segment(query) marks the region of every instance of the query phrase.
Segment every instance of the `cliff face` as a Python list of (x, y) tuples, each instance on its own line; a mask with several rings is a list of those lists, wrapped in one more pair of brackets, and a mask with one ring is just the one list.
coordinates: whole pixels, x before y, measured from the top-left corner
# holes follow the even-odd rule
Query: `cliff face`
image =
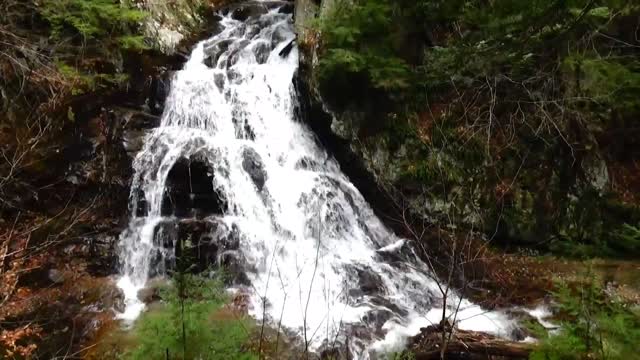
[[(303, 54), (299, 79), (301, 92), (306, 95), (307, 121), (340, 161), (346, 171), (393, 228), (400, 232), (408, 230), (402, 214), (407, 214), (431, 225), (455, 231), (466, 229), (497, 245), (513, 249), (525, 248), (575, 256), (623, 255), (638, 247), (624, 239), (625, 224), (637, 224), (640, 219), (637, 197), (638, 184), (630, 178), (638, 153), (619, 155), (620, 146), (614, 145), (606, 138), (621, 125), (600, 125), (602, 115), (594, 110), (584, 111), (574, 120), (564, 112), (548, 113), (556, 127), (548, 136), (526, 135), (525, 122), (502, 119), (499, 110), (490, 109), (472, 113), (479, 99), (467, 102), (465, 113), (457, 117), (458, 106), (464, 99), (449, 92), (432, 92), (428, 94), (430, 102), (421, 109), (407, 113), (391, 100), (355, 77), (336, 76), (331, 81), (320, 81), (319, 64), (327, 54), (318, 19), (329, 12), (333, 3), (325, 1), (298, 0), (296, 14), (299, 44)], [(409, 63), (420, 57), (408, 55), (407, 49), (415, 49), (428, 55), (444, 51), (444, 44), (433, 44), (446, 37), (441, 23), (435, 23), (417, 37), (407, 28), (394, 38), (398, 52)], [(592, 81), (594, 75), (563, 72), (561, 85), (568, 99), (576, 90), (573, 84)], [(498, 74), (489, 88), (497, 87), (492, 97), (508, 97), (519, 90)], [(520, 116), (533, 119), (539, 116), (539, 109), (523, 109)], [(631, 137), (622, 135), (620, 144), (630, 142)], [(540, 88), (537, 96), (545, 96), (545, 88)], [(489, 110), (495, 119), (484, 119)], [(540, 125), (538, 132), (545, 133), (544, 127), (553, 125)], [(461, 75), (450, 73), (452, 79)], [(395, 24), (394, 29), (405, 25)]]
[[(0, 163), (0, 316), (3, 324), (0, 342), (0, 358), (52, 358), (66, 352), (72, 354), (93, 340), (113, 319), (114, 310), (121, 310), (122, 298), (112, 278), (118, 271), (117, 256), (118, 237), (129, 218), (128, 202), (132, 172), (131, 165), (147, 131), (159, 124), (173, 71), (180, 69), (185, 59), (183, 55), (196, 41), (200, 33), (211, 28), (213, 11), (208, 2), (184, 2), (172, 3), (170, 19), (166, 19), (155, 1), (140, 7), (148, 14), (140, 29), (148, 46), (136, 49), (115, 49), (99, 36), (82, 45), (70, 40), (65, 46), (57, 44), (49, 21), (38, 13), (22, 12), (20, 5), (13, 8), (19, 15), (0, 21), (0, 39), (9, 44), (7, 50), (11, 56), (0, 55), (0, 149), (3, 155)], [(181, 31), (179, 38), (167, 33), (169, 28)]]

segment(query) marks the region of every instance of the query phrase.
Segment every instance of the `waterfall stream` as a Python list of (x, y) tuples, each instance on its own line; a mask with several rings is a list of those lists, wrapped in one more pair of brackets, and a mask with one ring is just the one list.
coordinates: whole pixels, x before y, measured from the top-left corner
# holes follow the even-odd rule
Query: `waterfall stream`
[[(171, 263), (180, 234), (163, 224), (183, 223), (187, 220), (209, 223), (206, 232), (211, 242), (217, 243), (217, 262), (231, 261), (244, 275), (233, 287), (250, 293), (249, 313), (254, 317), (278, 324), (307, 338), (313, 349), (320, 349), (328, 343), (348, 341), (353, 357), (365, 359), (375, 352), (387, 350), (431, 323), (438, 323), (442, 313), (440, 292), (427, 267), (412, 251), (410, 242), (396, 236), (382, 224), (356, 188), (341, 171), (339, 165), (321, 146), (314, 135), (296, 115), (297, 98), (292, 82), (298, 63), (298, 49), (291, 45), (294, 37), (292, 18), (274, 2), (265, 2), (264, 10), (240, 20), (233, 12), (222, 14), (218, 34), (196, 46), (184, 68), (175, 74), (160, 126), (146, 136), (144, 146), (134, 161), (135, 174), (131, 191), (131, 221), (120, 240), (121, 277), (118, 283), (125, 295), (126, 309), (119, 317), (134, 320), (145, 307), (136, 296), (150, 278), (162, 274)], [(500, 312), (487, 312), (463, 299), (458, 316), (460, 327), (499, 333), (507, 331), (509, 320)]]

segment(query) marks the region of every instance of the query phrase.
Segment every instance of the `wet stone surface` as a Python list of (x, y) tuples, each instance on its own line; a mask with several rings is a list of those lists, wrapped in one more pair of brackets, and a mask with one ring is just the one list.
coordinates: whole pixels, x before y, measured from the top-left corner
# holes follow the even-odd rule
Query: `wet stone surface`
[(213, 214), (221, 214), (225, 212), (227, 204), (224, 198), (213, 187), (214, 178), (211, 164), (204, 155), (195, 155), (189, 159), (183, 158), (177, 161), (169, 173), (167, 180), (167, 187), (162, 205), (162, 216), (174, 215), (178, 217), (197, 217), (201, 218)]
[(262, 190), (266, 181), (267, 175), (263, 165), (259, 154), (254, 150), (250, 148), (246, 148), (243, 152), (243, 161), (242, 163), (243, 169), (247, 172), (259, 191), (263, 191)]

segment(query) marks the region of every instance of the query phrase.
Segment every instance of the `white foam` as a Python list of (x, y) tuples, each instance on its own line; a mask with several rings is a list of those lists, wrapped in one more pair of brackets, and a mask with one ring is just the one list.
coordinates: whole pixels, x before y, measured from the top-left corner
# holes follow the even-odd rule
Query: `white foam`
[[(224, 29), (221, 33), (197, 45), (183, 70), (175, 75), (160, 126), (147, 136), (144, 147), (134, 161), (135, 174), (132, 186), (132, 217), (129, 228), (121, 237), (123, 272), (119, 285), (125, 293), (127, 308), (121, 318), (134, 319), (144, 307), (137, 298), (137, 292), (147, 281), (153, 266), (150, 260), (153, 254), (170, 256), (154, 236), (154, 229), (163, 220), (161, 213), (167, 175), (178, 159), (204, 153), (213, 165), (213, 186), (228, 201), (228, 210), (222, 218), (230, 230), (235, 225), (239, 231), (240, 250), (251, 285), (251, 315), (283, 326), (307, 338), (312, 349), (318, 349), (326, 339), (344, 341), (347, 334), (356, 358), (368, 359), (369, 352), (392, 348), (439, 318), (441, 301), (438, 288), (426, 266), (401, 239), (388, 230), (375, 215), (360, 193), (341, 171), (336, 161), (319, 146), (314, 134), (295, 117), (297, 98), (291, 82), (298, 65), (298, 51), (295, 47), (284, 59), (278, 54), (294, 37), (291, 17), (273, 10), (254, 23), (242, 23), (226, 17), (220, 22)], [(459, 319), (461, 328), (471, 328), (498, 333), (509, 321), (503, 314), (486, 312), (464, 300)], [(267, 177), (263, 189), (259, 190), (243, 167), (243, 153), (248, 147), (258, 154)], [(221, 41), (230, 42), (213, 69), (202, 64), (208, 49)], [(266, 62), (260, 64), (254, 52), (264, 44), (273, 44)], [(143, 193), (148, 212), (145, 217), (135, 217), (139, 193)], [(349, 327), (363, 326), (366, 330), (350, 333)], [(368, 333), (370, 337), (357, 338), (356, 333)], [(375, 327), (380, 327), (385, 336), (378, 336)]]

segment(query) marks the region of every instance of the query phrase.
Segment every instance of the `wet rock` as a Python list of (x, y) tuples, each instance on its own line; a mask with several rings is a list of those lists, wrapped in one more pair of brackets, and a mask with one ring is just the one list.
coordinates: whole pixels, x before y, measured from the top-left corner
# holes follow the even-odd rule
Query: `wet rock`
[[(271, 42), (272, 48), (276, 48), (279, 44), (287, 40), (291, 40), (291, 33), (288, 27), (283, 25), (276, 28), (272, 35)], [(293, 43), (291, 43), (291, 46), (293, 46)]]
[(239, 61), (241, 57), (243, 50), (250, 44), (249, 40), (244, 39), (234, 43), (230, 48), (228, 52), (228, 58), (226, 64), (226, 68), (228, 69)]
[(162, 279), (154, 279), (148, 283), (146, 287), (138, 291), (137, 296), (138, 300), (146, 304), (150, 304), (157, 301), (161, 300), (160, 292), (162, 287), (166, 285), (166, 281)]
[(83, 242), (84, 244), (88, 244), (87, 248), (88, 252), (82, 255), (89, 260), (88, 268), (89, 273), (96, 276), (109, 276), (117, 271), (116, 267), (117, 261), (116, 247), (118, 242), (118, 237), (121, 229), (119, 227), (115, 227), (106, 232), (98, 234), (85, 238)]
[(241, 255), (238, 251), (226, 251), (220, 254), (219, 264), (225, 271), (229, 276), (227, 280), (230, 284), (243, 285), (250, 285), (250, 281), (245, 271), (246, 265)]
[(149, 304), (156, 301), (160, 300), (160, 294), (157, 288), (150, 288), (146, 287), (148, 288), (140, 289), (138, 292), (138, 300), (139, 300), (146, 304)]
[(270, 55), (272, 49), (269, 43), (264, 42), (260, 42), (255, 45), (254, 44), (253, 50), (256, 60), (258, 64), (265, 64), (268, 59)]
[(218, 231), (217, 235), (219, 238), (218, 240), (223, 250), (239, 250), (240, 246), (240, 232), (238, 226), (235, 224), (233, 224), (230, 230), (223, 232)]
[(166, 190), (162, 205), (162, 214), (166, 216), (172, 214), (178, 217), (204, 217), (213, 214), (221, 214), (225, 212), (226, 208), (226, 201), (214, 188), (213, 184), (214, 180), (212, 166), (207, 157), (207, 154), (196, 154), (188, 159), (182, 158), (176, 162), (168, 174)]
[(199, 271), (203, 271), (212, 266), (219, 266), (228, 267), (231, 274), (243, 272), (243, 267), (237, 258), (240, 258), (237, 251), (240, 245), (239, 232), (235, 225), (230, 228), (220, 219), (216, 218), (209, 218), (200, 220), (192, 219), (181, 220), (177, 226), (177, 237), (179, 245), (176, 249), (176, 256), (186, 256), (194, 261)]
[(158, 74), (152, 77), (147, 100), (147, 105), (151, 113), (156, 116), (160, 116), (163, 112), (166, 99), (169, 95), (171, 80), (174, 72), (164, 69)]
[(364, 293), (368, 295), (384, 291), (384, 287), (380, 276), (369, 269), (358, 269), (359, 286), (360, 290)]
[(376, 335), (382, 337), (384, 334), (383, 325), (395, 315), (391, 311), (383, 309), (378, 310), (373, 310), (365, 314), (362, 319), (362, 322), (368, 326), (369, 328), (374, 329)]
[(370, 296), (379, 294), (384, 292), (384, 286), (381, 277), (372, 270), (368, 268), (364, 268), (353, 265), (347, 265), (344, 270), (349, 274), (350, 280), (349, 282), (352, 287), (349, 291), (349, 296), (355, 298), (360, 298), (364, 296)]
[(130, 109), (120, 109), (120, 112), (119, 116), (123, 119), (124, 125), (121, 137), (122, 145), (127, 155), (132, 159), (141, 150), (144, 144), (144, 140), (149, 130), (158, 127), (161, 120), (160, 116), (150, 113), (138, 110)]
[(133, 213), (134, 213), (136, 217), (144, 217), (148, 215), (148, 211), (149, 211), (147, 202), (144, 191), (142, 189), (138, 189), (135, 194), (135, 199)]
[(214, 219), (183, 219), (178, 222), (177, 229), (178, 229), (177, 236), (183, 241), (188, 238), (193, 244), (197, 244), (203, 239), (209, 239), (214, 234), (221, 232), (226, 232), (226, 225), (222, 220)]
[(96, 310), (114, 310), (121, 313), (125, 308), (124, 299), (124, 295), (121, 290), (117, 287), (115, 277), (109, 277), (93, 278), (89, 277), (81, 278), (74, 283), (74, 289), (80, 293), (79, 297), (84, 299), (85, 304), (91, 304)]
[(154, 242), (156, 245), (166, 249), (173, 248), (174, 246), (174, 241), (178, 236), (178, 224), (176, 220), (170, 219), (171, 220), (166, 220), (159, 223), (154, 230)]
[(225, 77), (223, 74), (217, 73), (214, 76), (214, 81), (218, 89), (221, 91), (224, 89), (225, 81)]
[[(210, 266), (217, 265), (218, 254), (222, 246), (216, 241), (219, 235), (227, 232), (227, 227), (222, 221), (208, 220), (182, 220), (178, 225), (178, 248), (176, 248), (176, 257), (185, 256), (193, 259), (199, 270), (203, 271)], [(186, 255), (183, 251), (187, 251)]]
[(149, 267), (149, 277), (164, 276), (167, 272), (167, 270), (173, 268), (175, 264), (175, 250), (178, 243), (178, 227), (177, 220), (173, 219), (167, 219), (157, 224), (154, 230), (153, 241), (155, 246), (154, 251), (150, 254)]
[(244, 4), (238, 5), (235, 9), (231, 10), (232, 12), (231, 17), (236, 20), (244, 22), (251, 17), (257, 17), (264, 14), (268, 13), (268, 7), (260, 3), (256, 2), (249, 2)]
[(293, 14), (295, 7), (293, 2), (289, 2), (281, 6), (279, 10), (278, 9), (279, 13), (288, 14)]
[(263, 164), (259, 154), (255, 150), (251, 148), (246, 148), (243, 152), (243, 161), (242, 165), (244, 170), (247, 172), (259, 191), (263, 191), (262, 190), (266, 181), (267, 175)]
[(376, 296), (371, 299), (371, 303), (377, 306), (385, 307), (385, 308), (389, 310), (393, 313), (401, 317), (406, 317), (408, 314), (407, 310), (404, 309), (395, 304), (390, 300), (382, 297)]
[(132, 158), (142, 149), (144, 145), (144, 141), (147, 131), (145, 130), (128, 130), (123, 133), (122, 142), (123, 146), (127, 154)]
[(234, 39), (227, 39), (219, 41), (209, 44), (205, 45), (204, 50), (205, 55), (204, 64), (211, 68), (215, 68), (217, 64), (219, 59), (224, 52), (228, 50), (229, 46), (233, 43)]
[(212, 55), (205, 57), (203, 61), (205, 65), (206, 65), (211, 68), (214, 69), (218, 63), (218, 59), (220, 59), (220, 54), (215, 54), (217, 55)]
[(246, 264), (243, 257), (239, 251), (240, 241), (239, 229), (234, 224), (230, 229), (221, 219), (210, 218), (201, 220), (189, 219), (182, 220), (178, 223), (176, 257), (183, 257), (194, 263), (193, 271), (201, 272), (211, 268), (223, 268), (229, 276), (226, 280), (229, 284), (246, 285), (250, 284), (246, 271)]

